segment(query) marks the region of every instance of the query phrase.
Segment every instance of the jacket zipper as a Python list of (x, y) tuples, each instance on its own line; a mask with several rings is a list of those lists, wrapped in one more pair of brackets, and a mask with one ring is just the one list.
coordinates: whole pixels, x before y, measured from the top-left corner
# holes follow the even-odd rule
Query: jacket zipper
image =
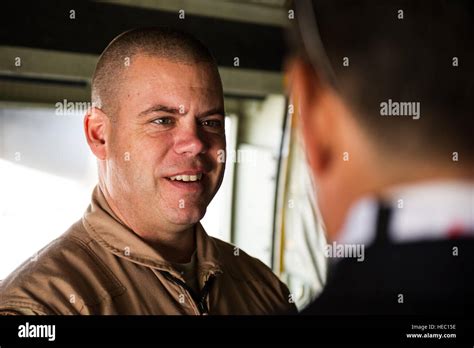
[(215, 279), (215, 275), (211, 274), (205, 283), (199, 294), (195, 294), (197, 293), (183, 281), (175, 277), (168, 272), (164, 271), (160, 272), (168, 279), (172, 281), (176, 284), (184, 288), (190, 294), (193, 301), (198, 309), (200, 315), (208, 315), (209, 311), (208, 307), (206, 303), (206, 299), (211, 289), (212, 284), (213, 284)]

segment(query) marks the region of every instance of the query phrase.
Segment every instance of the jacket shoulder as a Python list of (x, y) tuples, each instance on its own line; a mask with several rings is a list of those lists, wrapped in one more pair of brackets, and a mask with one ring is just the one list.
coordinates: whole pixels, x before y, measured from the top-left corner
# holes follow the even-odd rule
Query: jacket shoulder
[(123, 287), (90, 245), (93, 241), (86, 232), (80, 220), (70, 227), (68, 231), (42, 249), (33, 257), (26, 261), (0, 283), (0, 311), (9, 311), (23, 313), (32, 311), (39, 314), (80, 314), (87, 307), (97, 306), (106, 298), (123, 292)]
[(230, 271), (235, 278), (239, 278), (247, 280), (260, 280), (269, 278), (272, 279), (278, 279), (278, 277), (273, 273), (271, 269), (260, 260), (247, 254), (245, 251), (234, 245), (216, 238), (212, 237), (219, 251), (219, 254), (221, 259), (225, 265), (226, 269)]
[(289, 301), (290, 297), (290, 293), (287, 287), (268, 266), (258, 259), (251, 256), (241, 249), (229, 243), (223, 241), (216, 238), (212, 238), (219, 250), (220, 257), (224, 264), (225, 269), (236, 282), (245, 283), (252, 293), (262, 293), (266, 300), (270, 301), (271, 299), (275, 306), (274, 313), (286, 313), (290, 314), (296, 312), (296, 307), (293, 303)]

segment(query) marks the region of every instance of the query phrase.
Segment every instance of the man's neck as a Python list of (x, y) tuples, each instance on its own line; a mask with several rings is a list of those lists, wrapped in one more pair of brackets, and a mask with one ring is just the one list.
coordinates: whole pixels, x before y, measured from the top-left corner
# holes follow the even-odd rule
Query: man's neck
[(193, 254), (196, 249), (196, 229), (194, 224), (194, 226), (175, 234), (174, 238), (166, 240), (150, 238), (151, 239), (144, 239), (166, 260), (173, 263), (186, 263), (190, 262)]
[(196, 230), (195, 225), (187, 226), (183, 227), (165, 228), (150, 227), (144, 226), (131, 216), (127, 216), (121, 212), (121, 210), (110, 195), (105, 185), (99, 185), (102, 191), (105, 199), (110, 208), (120, 221), (159, 253), (164, 260), (175, 263), (185, 263), (190, 261), (193, 253), (196, 249)]

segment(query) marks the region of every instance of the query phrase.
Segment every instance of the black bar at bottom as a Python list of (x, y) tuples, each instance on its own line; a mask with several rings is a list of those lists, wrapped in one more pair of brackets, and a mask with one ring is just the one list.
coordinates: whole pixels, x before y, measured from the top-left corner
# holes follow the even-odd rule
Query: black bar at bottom
[[(367, 316), (214, 316), (200, 317), (178, 316), (48, 316), (41, 317), (24, 316), (0, 317), (0, 347), (4, 348), (26, 345), (46, 347), (50, 345), (65, 344), (130, 344), (136, 346), (147, 344), (185, 344), (191, 346), (197, 344), (247, 344), (295, 346), (308, 343), (315, 346), (321, 343), (328, 344), (399, 344), (436, 346), (441, 345), (452, 347), (460, 344), (472, 347), (474, 340), (474, 319), (465, 317)], [(52, 335), (52, 327), (44, 325), (54, 325), (54, 341)], [(44, 337), (30, 337), (40, 334)]]

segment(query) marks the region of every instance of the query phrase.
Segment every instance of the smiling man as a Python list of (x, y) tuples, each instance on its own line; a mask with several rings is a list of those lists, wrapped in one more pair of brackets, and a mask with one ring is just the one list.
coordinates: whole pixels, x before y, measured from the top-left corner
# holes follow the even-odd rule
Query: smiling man
[(82, 219), (71, 227), (65, 234), (42, 250), (35, 260), (25, 263), (0, 284), (0, 311), (6, 314), (266, 314), (296, 311), (286, 286), (262, 263), (227, 243), (208, 236), (199, 222), (222, 182), (224, 166), (218, 155), (225, 146), (223, 90), (216, 63), (207, 49), (199, 41), (187, 34), (164, 28), (145, 28), (123, 33), (112, 41), (100, 57), (92, 80), (92, 108), (85, 117), (84, 125), (87, 142), (98, 161), (99, 183), (92, 194), (92, 202)]

